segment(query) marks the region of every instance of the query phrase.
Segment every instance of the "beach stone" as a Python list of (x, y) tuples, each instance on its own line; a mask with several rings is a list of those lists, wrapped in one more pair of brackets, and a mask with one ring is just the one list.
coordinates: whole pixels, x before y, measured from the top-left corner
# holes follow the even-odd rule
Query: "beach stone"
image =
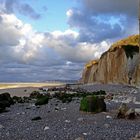
[(137, 115), (140, 115), (140, 108), (135, 108), (135, 111)]
[(118, 119), (123, 118), (125, 118), (125, 115), (128, 110), (128, 108), (126, 104), (127, 103), (123, 103), (123, 105), (122, 103), (118, 110), (117, 117)]
[(80, 111), (91, 112), (97, 113), (100, 112), (106, 111), (106, 105), (104, 101), (104, 97), (101, 97), (89, 95), (90, 96), (85, 97), (81, 100), (80, 107)]
[(0, 129), (4, 128), (4, 126), (0, 124)]
[(14, 104), (14, 102), (9, 93), (5, 92), (7, 93), (4, 93), (0, 94), (0, 112), (1, 114), (4, 110), (5, 112), (6, 107), (10, 107), (10, 105)]
[(47, 126), (45, 126), (44, 129), (44, 131), (47, 130), (51, 129)]
[(107, 115), (106, 118), (108, 119), (112, 119), (112, 116)]
[(109, 128), (111, 126), (108, 124), (104, 124), (105, 129), (106, 128)]
[(84, 138), (83, 137), (79, 137), (74, 140), (84, 140)]
[(24, 101), (22, 97), (14, 96), (13, 99), (15, 103), (24, 103)]
[(43, 96), (39, 91), (34, 91), (30, 94), (30, 98), (39, 98)]
[(55, 107), (55, 111), (58, 111), (59, 109), (59, 107)]
[(105, 97), (105, 99), (110, 100), (114, 99), (113, 98), (113, 94), (107, 94)]
[(131, 108), (125, 113), (125, 117), (128, 119), (135, 119), (136, 117), (135, 113), (135, 109)]
[(136, 137), (129, 139), (132, 140), (140, 140), (140, 130), (135, 136)]
[(83, 133), (84, 137), (85, 136), (89, 135), (87, 133)]
[(140, 138), (140, 131), (136, 134), (135, 138)]
[(79, 118), (76, 120), (81, 121), (85, 120), (83, 119), (85, 118)]
[(70, 123), (72, 121), (68, 120), (65, 120), (66, 123)]
[(30, 120), (35, 121), (43, 119), (39, 116), (33, 118)]

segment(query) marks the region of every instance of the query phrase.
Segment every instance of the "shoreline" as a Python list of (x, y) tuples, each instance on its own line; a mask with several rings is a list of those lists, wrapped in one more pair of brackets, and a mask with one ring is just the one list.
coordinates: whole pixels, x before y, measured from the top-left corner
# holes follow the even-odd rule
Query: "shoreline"
[(58, 82), (54, 83), (53, 82), (51, 83), (0, 83), (0, 89), (5, 89), (18, 88), (22, 88), (22, 87), (26, 88), (30, 87), (28, 88), (33, 87), (38, 87), (36, 88), (43, 87), (48, 87), (61, 86), (66, 84), (64, 83), (58, 83), (60, 82), (56, 83)]
[(22, 97), (27, 96), (27, 97), (34, 91), (39, 91), (39, 88), (49, 88), (56, 87), (60, 87), (65, 85), (65, 83), (10, 83), (4, 84), (6, 83), (2, 84), (0, 82), (0, 94), (7, 92), (13, 97), (13, 96), (17, 96)]

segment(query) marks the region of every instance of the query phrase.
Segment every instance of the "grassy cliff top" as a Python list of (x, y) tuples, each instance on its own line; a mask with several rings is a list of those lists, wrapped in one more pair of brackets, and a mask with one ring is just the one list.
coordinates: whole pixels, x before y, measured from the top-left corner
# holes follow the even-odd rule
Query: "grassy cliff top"
[(139, 46), (139, 35), (133, 35), (131, 36), (130, 36), (124, 39), (120, 40), (113, 44), (109, 50), (112, 51), (116, 48), (120, 48), (125, 45), (138, 46)]
[(100, 60), (91, 60), (93, 61), (88, 61), (90, 62), (86, 63), (85, 67), (88, 68), (89, 68), (94, 65), (98, 64), (98, 61)]
[[(139, 50), (139, 47), (138, 49), (139, 45), (139, 35), (134, 35), (130, 36), (124, 39), (118, 41), (112, 45), (108, 51), (104, 52), (101, 56), (101, 58), (109, 51), (114, 51), (118, 48), (123, 48), (125, 50), (127, 58), (128, 57), (134, 58), (133, 57), (133, 55), (137, 52), (138, 54)], [(86, 63), (85, 68), (89, 68), (93, 66), (94, 65), (98, 64), (99, 60), (91, 60), (93, 61), (88, 61), (90, 62)]]

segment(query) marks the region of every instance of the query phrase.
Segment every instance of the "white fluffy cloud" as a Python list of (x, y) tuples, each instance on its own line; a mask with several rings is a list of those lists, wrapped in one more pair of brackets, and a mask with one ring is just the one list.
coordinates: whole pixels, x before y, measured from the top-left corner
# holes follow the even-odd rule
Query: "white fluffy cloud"
[[(133, 33), (137, 33), (137, 24), (136, 20), (137, 4), (136, 0), (129, 0), (125, 4), (126, 0), (117, 1), (107, 0), (78, 0), (84, 4), (79, 8), (70, 8), (66, 13), (70, 27), (70, 28), (63, 32), (59, 30), (51, 32), (38, 32), (32, 28), (30, 24), (23, 22), (14, 15), (12, 11), (15, 9), (15, 4), (8, 7), (5, 5), (0, 5), (0, 14), (0, 66), (1, 64), (0, 72), (1, 76), (0, 81), (9, 81), (10, 79), (13, 81), (44, 81), (50, 79), (79, 79), (84, 64), (88, 61), (94, 59), (98, 59), (101, 55), (104, 52), (108, 49), (113, 41), (126, 36)], [(37, 18), (37, 16), (33, 10), (32, 13), (32, 18)], [(14, 0), (10, 3), (14, 4)], [(28, 9), (32, 10), (26, 5)]]
[[(3, 81), (12, 75), (18, 79), (12, 79), (18, 81), (26, 79), (31, 81), (39, 79), (40, 80), (55, 79), (54, 76), (57, 79), (76, 79), (80, 76), (83, 64), (91, 59), (95, 59), (100, 57), (101, 53), (107, 50), (108, 46), (107, 42), (103, 42), (96, 44), (85, 42), (79, 42), (79, 33), (75, 31), (69, 29), (63, 32), (62, 31), (58, 31), (41, 33), (34, 30), (30, 24), (25, 24), (14, 15), (1, 12), (0, 18), (1, 16), (0, 25), (1, 29), (0, 34), (1, 35), (0, 40), (0, 45), (1, 49), (0, 54), (0, 62), (1, 66), (0, 73), (5, 73), (5, 75), (0, 78), (1, 81)], [(68, 76), (67, 73), (70, 73), (74, 76)]]

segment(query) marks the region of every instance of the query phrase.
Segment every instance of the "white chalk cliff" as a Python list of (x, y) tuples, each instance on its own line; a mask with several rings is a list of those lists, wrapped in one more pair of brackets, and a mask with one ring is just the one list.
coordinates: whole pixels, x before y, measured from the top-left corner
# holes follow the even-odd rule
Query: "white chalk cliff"
[(140, 57), (138, 41), (138, 35), (134, 35), (119, 41), (115, 43), (111, 46), (109, 50), (102, 54), (101, 58), (98, 60), (93, 60), (87, 63), (84, 68), (81, 81), (84, 83), (101, 83), (106, 84), (110, 83), (117, 84), (128, 84), (140, 86)]

